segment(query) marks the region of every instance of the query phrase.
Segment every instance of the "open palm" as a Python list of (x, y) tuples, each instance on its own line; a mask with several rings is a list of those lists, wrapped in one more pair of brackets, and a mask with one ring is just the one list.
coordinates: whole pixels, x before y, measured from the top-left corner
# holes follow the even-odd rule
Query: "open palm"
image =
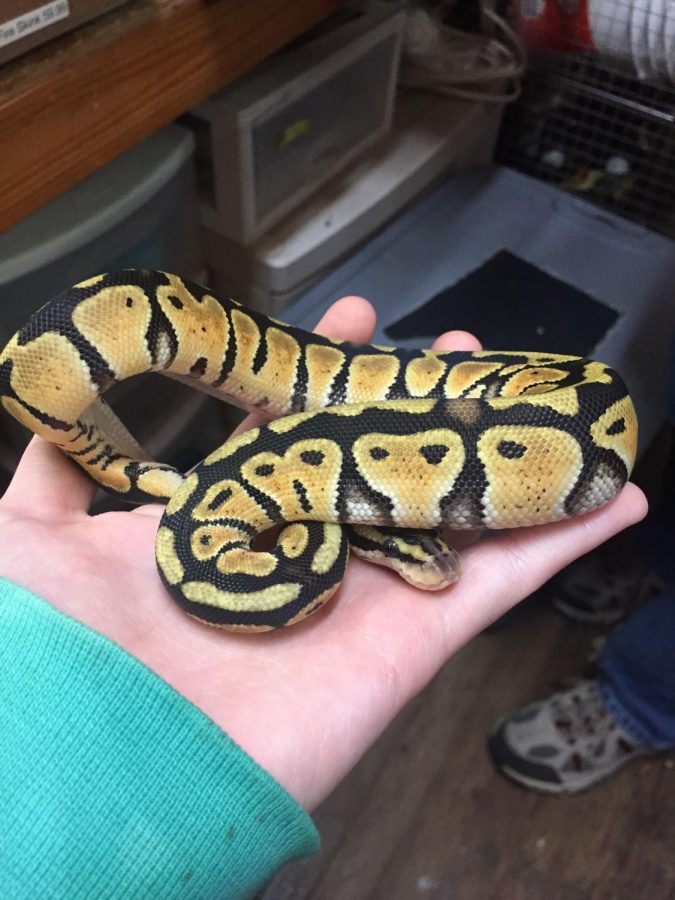
[[(32, 441), (0, 505), (1, 556), (0, 574), (34, 591), (62, 611), (117, 642), (207, 714), (309, 809), (313, 808), (349, 770), (408, 700), (421, 690), (453, 652), (567, 564), (646, 515), (646, 503), (640, 491), (631, 484), (606, 508), (574, 520), (512, 532), (471, 546), (463, 552), (464, 572), (458, 583), (441, 592), (428, 594), (414, 589), (388, 571), (352, 557), (341, 589), (324, 611), (292, 628), (262, 635), (237, 635), (206, 627), (188, 618), (169, 598), (160, 581), (154, 562), (154, 539), (162, 509), (156, 505), (91, 517), (87, 512), (96, 486), (52, 446), (37, 438)], [(371, 336), (375, 317), (369, 304), (358, 298), (345, 298), (330, 309), (316, 330), (335, 338), (363, 341)], [(435, 342), (438, 349), (474, 349), (479, 345), (470, 335), (454, 331)]]

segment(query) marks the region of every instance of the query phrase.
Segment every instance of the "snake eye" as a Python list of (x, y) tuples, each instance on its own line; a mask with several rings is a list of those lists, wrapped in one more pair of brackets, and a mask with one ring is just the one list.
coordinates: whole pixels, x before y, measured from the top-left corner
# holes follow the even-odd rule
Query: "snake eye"
[(398, 548), (396, 542), (393, 538), (388, 538), (384, 540), (382, 547), (385, 553), (391, 554), (396, 552)]

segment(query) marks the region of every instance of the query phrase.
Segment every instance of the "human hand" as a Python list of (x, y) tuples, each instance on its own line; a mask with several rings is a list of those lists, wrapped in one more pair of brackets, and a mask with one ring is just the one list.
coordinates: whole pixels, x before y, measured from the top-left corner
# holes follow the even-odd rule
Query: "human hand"
[[(592, 514), (550, 525), (523, 529), (474, 544), (464, 551), (461, 581), (440, 593), (426, 593), (412, 588), (390, 572), (352, 557), (341, 590), (322, 612), (292, 628), (262, 635), (239, 635), (211, 629), (190, 619), (171, 601), (161, 583), (154, 561), (154, 540), (162, 508), (156, 505), (91, 517), (87, 512), (97, 486), (50, 444), (34, 438), (23, 457), (11, 485), (0, 502), (1, 559), (0, 574), (28, 588), (65, 613), (114, 640), (206, 713), (309, 810), (316, 806), (344, 776), (400, 710), (424, 686), (455, 651), (563, 567), (646, 515), (646, 502), (638, 488), (629, 484), (615, 501)], [(363, 341), (371, 337), (375, 318), (371, 306), (358, 298), (345, 298), (330, 309), (316, 330), (335, 338)], [(478, 341), (461, 331), (446, 334), (434, 344), (436, 349), (478, 349)]]

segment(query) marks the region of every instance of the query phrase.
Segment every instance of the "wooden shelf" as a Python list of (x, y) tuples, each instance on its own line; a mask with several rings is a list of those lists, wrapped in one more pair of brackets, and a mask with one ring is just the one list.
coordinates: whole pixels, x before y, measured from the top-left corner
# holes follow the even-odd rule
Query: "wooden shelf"
[(0, 68), (0, 233), (55, 197), (265, 58), (338, 8), (341, 0), (137, 0)]

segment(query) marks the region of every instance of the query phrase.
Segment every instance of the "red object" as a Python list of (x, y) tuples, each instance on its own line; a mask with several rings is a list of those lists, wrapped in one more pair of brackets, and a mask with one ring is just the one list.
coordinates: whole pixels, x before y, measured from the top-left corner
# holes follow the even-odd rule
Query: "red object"
[(566, 34), (570, 43), (570, 49), (583, 50), (595, 50), (589, 18), (588, 8), (589, 0), (558, 0), (558, 5), (562, 12)]
[(517, 0), (515, 7), (518, 32), (527, 49), (534, 51), (563, 52), (570, 52), (594, 49), (588, 16), (588, 0), (522, 0)]

